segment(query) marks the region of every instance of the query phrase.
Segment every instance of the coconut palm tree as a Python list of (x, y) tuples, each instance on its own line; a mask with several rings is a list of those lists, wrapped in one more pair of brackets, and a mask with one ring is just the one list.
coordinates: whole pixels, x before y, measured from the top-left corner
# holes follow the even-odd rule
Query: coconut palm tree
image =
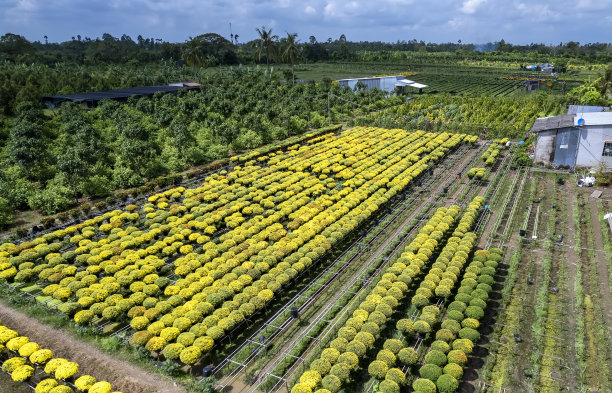
[(256, 28), (257, 33), (259, 34), (259, 39), (255, 42), (256, 48), (256, 56), (259, 62), (261, 58), (265, 52), (266, 58), (267, 69), (269, 73), (269, 63), (273, 49), (274, 49), (274, 43), (278, 40), (278, 36), (272, 34), (272, 29), (267, 30), (265, 26), (262, 26), (262, 28)]
[(608, 67), (604, 72), (602, 76), (595, 82), (595, 86), (605, 100), (608, 90), (612, 91), (612, 67)]
[(195, 38), (190, 37), (190, 40), (186, 42), (183, 46), (182, 54), (182, 58), (186, 61), (188, 65), (192, 66), (194, 70), (194, 78), (196, 78), (197, 72), (197, 68), (202, 65), (205, 57), (203, 51), (202, 46), (199, 41)]
[(297, 59), (299, 55), (299, 49), (297, 45), (297, 33), (287, 33), (286, 44), (285, 50), (282, 55), (283, 59), (291, 66), (292, 76), (292, 80), (293, 84), (295, 83), (294, 66), (297, 62)]

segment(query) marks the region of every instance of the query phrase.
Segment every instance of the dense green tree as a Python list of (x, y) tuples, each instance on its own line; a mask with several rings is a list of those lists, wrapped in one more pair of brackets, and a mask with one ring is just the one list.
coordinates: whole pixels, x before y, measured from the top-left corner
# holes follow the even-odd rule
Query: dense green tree
[(0, 197), (0, 228), (4, 228), (10, 226), (13, 222), (14, 216), (12, 207), (10, 203), (7, 199)]
[(58, 171), (65, 174), (69, 180), (71, 184), (76, 185), (80, 179), (88, 177), (97, 161), (104, 158), (105, 149), (100, 134), (85, 117), (82, 111), (78, 106), (72, 105), (64, 105), (62, 108), (62, 125), (60, 128), (60, 136), (58, 139), (58, 145), (61, 149), (57, 157), (57, 167)]
[(0, 196), (8, 200), (10, 205), (14, 209), (25, 209), (28, 205), (28, 199), (36, 190), (36, 186), (26, 178), (25, 171), (20, 167), (15, 165), (6, 168), (0, 172)]
[(45, 188), (38, 191), (29, 197), (28, 201), (29, 207), (35, 210), (39, 210), (44, 214), (52, 214), (62, 210), (64, 210), (74, 202), (74, 192), (70, 185), (68, 180), (64, 175), (58, 174), (55, 178), (48, 182)]
[(42, 165), (46, 155), (47, 148), (43, 130), (44, 122), (42, 111), (32, 104), (23, 104), (19, 109), (16, 119), (10, 131), (7, 147), (9, 156), (9, 164), (14, 164), (25, 170), (29, 176), (35, 176), (39, 166)]

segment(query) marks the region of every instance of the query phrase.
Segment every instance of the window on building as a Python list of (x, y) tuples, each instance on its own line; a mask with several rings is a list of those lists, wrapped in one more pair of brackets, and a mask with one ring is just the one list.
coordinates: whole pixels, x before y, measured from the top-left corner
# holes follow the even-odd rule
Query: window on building
[(604, 145), (602, 156), (612, 156), (612, 141), (606, 141), (605, 140)]

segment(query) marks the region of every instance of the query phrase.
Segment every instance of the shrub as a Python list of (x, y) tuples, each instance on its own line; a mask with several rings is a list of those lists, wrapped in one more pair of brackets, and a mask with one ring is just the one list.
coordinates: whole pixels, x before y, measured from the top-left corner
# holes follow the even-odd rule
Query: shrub
[(477, 342), (479, 340), (480, 336), (479, 332), (474, 329), (465, 327), (461, 329), (458, 334), (460, 338), (468, 339), (473, 342)]
[(202, 349), (200, 347), (194, 346), (188, 346), (181, 351), (180, 356), (180, 361), (184, 363), (189, 365), (194, 363), (200, 358), (202, 353)]
[(352, 340), (347, 346), (347, 351), (355, 353), (358, 357), (360, 357), (364, 356), (367, 350), (366, 346), (361, 342), (356, 340)]
[(362, 332), (366, 332), (371, 334), (375, 337), (379, 336), (380, 328), (376, 323), (372, 322), (367, 322), (362, 325), (361, 330)]
[[(339, 337), (331, 341), (330, 346), (331, 348), (335, 348), (336, 349), (341, 353), (345, 352), (348, 344), (348, 341), (344, 338)], [(373, 344), (374, 340), (372, 340)], [(357, 340), (357, 335), (356, 338)]]
[(333, 348), (327, 348), (322, 351), (321, 356), (322, 359), (326, 360), (331, 364), (335, 363), (339, 357), (340, 353), (337, 349)]
[(146, 344), (153, 336), (153, 334), (145, 330), (141, 331), (139, 331), (135, 333), (132, 337), (132, 342), (137, 345), (141, 346)]
[(400, 350), (397, 356), (400, 361), (401, 362), (407, 365), (415, 365), (418, 360), (418, 355), (414, 349), (410, 347), (406, 348), (404, 348)]
[(426, 363), (430, 364), (434, 364), (441, 367), (445, 365), (447, 363), (447, 359), (445, 353), (438, 350), (432, 350), (426, 354), (425, 359)]
[(343, 353), (338, 357), (337, 364), (342, 363), (346, 364), (349, 368), (351, 370), (355, 369), (358, 365), (359, 360), (356, 354), (348, 351)]
[(394, 366), (396, 361), (396, 357), (394, 353), (392, 351), (385, 349), (383, 349), (378, 352), (377, 356), (377, 360), (384, 361), (389, 367), (393, 367)]
[(467, 357), (463, 351), (457, 350), (452, 350), (448, 353), (447, 358), (449, 363), (455, 363), (463, 366), (467, 361)]
[(294, 385), (291, 391), (291, 393), (312, 393), (312, 388), (311, 388), (307, 385), (302, 383), (298, 383)]
[(419, 333), (421, 334), (425, 334), (430, 333), (431, 329), (430, 325), (426, 322), (422, 320), (419, 320), (414, 323), (414, 330)]
[(481, 289), (475, 289), (470, 294), (472, 298), (477, 298), (481, 299), (485, 301), (488, 299), (488, 293), (485, 291)]
[(483, 300), (479, 298), (475, 298), (470, 301), (469, 305), (472, 306), (478, 307), (484, 310), (486, 307), (486, 302)]
[(463, 376), (463, 367), (458, 364), (454, 363), (448, 363), (443, 369), (444, 374), (447, 374), (458, 380)]
[(384, 379), (389, 367), (388, 366), (386, 362), (380, 360), (376, 360), (372, 362), (371, 362), (368, 368), (368, 373), (372, 376), (378, 379)]
[(406, 379), (404, 372), (397, 368), (392, 368), (387, 371), (387, 373), (384, 379), (390, 380), (398, 384), (398, 385), (402, 385), (405, 383)]
[(369, 348), (374, 344), (375, 340), (374, 336), (370, 333), (362, 331), (363, 332), (359, 332), (355, 337), (355, 340), (362, 342), (367, 348)]
[(409, 319), (401, 319), (396, 323), (396, 327), (402, 334), (407, 335), (412, 335), (414, 331), (414, 326), (413, 322)]
[(329, 374), (331, 375), (327, 375), (322, 379), (321, 384), (323, 388), (329, 390), (330, 392), (335, 393), (339, 391), (341, 386), (342, 386), (342, 382), (340, 378), (335, 375)]
[(333, 375), (337, 376), (340, 380), (345, 381), (349, 379), (350, 374), (350, 370), (348, 366), (344, 363), (338, 363), (331, 367), (330, 374)]
[(465, 303), (457, 300), (456, 300), (449, 304), (448, 308), (449, 312), (451, 310), (455, 310), (460, 312), (464, 312), (466, 308), (467, 307)]
[(331, 367), (332, 367), (330, 362), (325, 359), (320, 358), (313, 361), (310, 366), (310, 370), (316, 371), (317, 372), (321, 375), (325, 375), (330, 371)]
[(174, 343), (166, 345), (162, 352), (165, 358), (174, 360), (179, 358), (181, 352), (184, 348), (183, 344)]
[(441, 374), (442, 376), (442, 369), (438, 366), (434, 364), (426, 364), (419, 369), (419, 375), (423, 378), (430, 379), (428, 380), (435, 381)]
[(456, 320), (451, 319), (447, 319), (441, 324), (441, 328), (443, 329), (447, 329), (453, 333), (453, 334), (457, 334), (461, 328), (461, 327), (460, 323)]
[(403, 344), (400, 340), (394, 339), (387, 339), (384, 344), (383, 348), (388, 350), (394, 353), (394, 354), (398, 354), (401, 349), (403, 348)]
[(417, 379), (413, 382), (412, 386), (415, 392), (424, 393), (436, 393), (436, 385), (433, 381), (429, 379), (420, 378), (418, 379)]
[(455, 338), (454, 333), (448, 329), (439, 329), (436, 333), (436, 340), (441, 340), (447, 342), (449, 342)]
[(477, 319), (469, 318), (465, 318), (461, 323), (462, 327), (468, 327), (473, 329), (477, 329), (479, 326), (479, 322)]
[(452, 376), (447, 374), (443, 374), (437, 379), (436, 384), (437, 388), (440, 393), (452, 393), (456, 391), (459, 385), (458, 381)]
[(472, 318), (477, 320), (481, 319), (484, 315), (484, 312), (482, 308), (475, 306), (468, 306), (465, 311), (465, 315), (469, 318)]
[(310, 389), (314, 389), (319, 383), (322, 380), (321, 375), (316, 371), (310, 370), (303, 373), (300, 378), (300, 383), (305, 385), (309, 387)]
[(458, 339), (453, 342), (452, 346), (454, 350), (460, 350), (467, 354), (472, 352), (474, 346), (473, 342), (468, 339)]
[(464, 318), (464, 314), (461, 312), (457, 310), (451, 310), (447, 312), (447, 318), (451, 320), (460, 321), (462, 321)]
[(348, 327), (344, 327), (340, 328), (338, 332), (338, 337), (339, 337), (343, 338), (349, 341), (353, 340), (357, 332), (354, 328)]
[(394, 381), (389, 379), (384, 379), (379, 385), (379, 391), (382, 393), (398, 393), (400, 392), (400, 388), (398, 384)]
[(431, 349), (439, 351), (445, 354), (450, 350), (450, 346), (446, 341), (440, 340), (435, 340), (431, 345)]

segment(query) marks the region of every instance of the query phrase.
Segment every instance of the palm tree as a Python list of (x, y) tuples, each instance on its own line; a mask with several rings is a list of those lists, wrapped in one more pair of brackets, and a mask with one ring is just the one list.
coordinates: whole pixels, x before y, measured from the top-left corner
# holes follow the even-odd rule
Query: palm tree
[(608, 90), (612, 90), (612, 67), (608, 67), (604, 72), (602, 76), (595, 83), (595, 85), (597, 89), (604, 99), (606, 99), (606, 95)]
[(263, 54), (265, 51), (267, 67), (269, 73), (269, 62), (271, 57), (271, 53), (274, 48), (274, 44), (277, 39), (278, 41), (278, 36), (272, 34), (272, 29), (267, 30), (265, 26), (262, 26), (262, 28), (255, 28), (260, 37), (255, 43), (257, 52), (256, 51), (256, 55), (259, 62)]
[(296, 64), (299, 53), (299, 49), (297, 45), (297, 33), (287, 33), (286, 46), (282, 56), (285, 61), (291, 66), (292, 74), (292, 81), (295, 85), (294, 65)]
[(194, 71), (194, 78), (196, 78), (196, 71), (203, 62), (204, 58), (204, 54), (200, 43), (197, 39), (190, 37), (190, 41), (188, 41), (184, 44), (182, 54), (183, 59), (187, 62), (187, 64), (193, 67)]

